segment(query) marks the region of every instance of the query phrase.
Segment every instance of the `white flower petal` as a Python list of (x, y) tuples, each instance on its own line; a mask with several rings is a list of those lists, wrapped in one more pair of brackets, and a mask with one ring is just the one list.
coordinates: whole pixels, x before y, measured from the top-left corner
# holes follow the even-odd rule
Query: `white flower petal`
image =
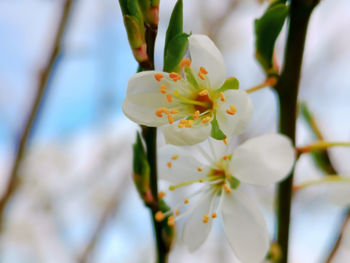
[(160, 126), (168, 123), (167, 116), (165, 115), (161, 118), (156, 116), (155, 113), (157, 109), (165, 105), (164, 97), (159, 94), (155, 93), (151, 94), (143, 94), (126, 97), (123, 102), (122, 108), (125, 115), (131, 120), (139, 124), (154, 127)]
[(162, 107), (166, 107), (170, 104), (167, 101), (165, 96), (160, 91), (160, 82), (157, 82), (154, 77), (155, 73), (160, 73), (162, 72), (150, 71), (145, 71), (133, 75), (129, 81), (128, 86), (127, 95), (123, 102), (122, 108), (124, 113), (128, 118), (137, 123), (148, 126), (159, 126), (168, 123), (167, 116), (165, 115), (161, 118), (156, 116), (155, 113), (157, 109)]
[(295, 152), (291, 141), (288, 137), (278, 134), (268, 134), (250, 139), (235, 149), (233, 155), (229, 168), (232, 174), (241, 181), (247, 183), (259, 185), (266, 185), (274, 183), (284, 178), (291, 170), (295, 160)]
[(254, 202), (244, 194), (238, 190), (234, 190), (229, 194), (225, 194), (222, 206), (222, 212), (226, 236), (232, 248), (239, 259), (245, 263), (257, 263), (262, 262), (269, 249), (269, 236), (267, 226), (264, 217)]
[(344, 182), (338, 181), (340, 182), (331, 182), (327, 183), (327, 194), (330, 202), (331, 202), (336, 205), (344, 207), (349, 206), (350, 206), (350, 183), (348, 182)]
[[(218, 107), (216, 115), (219, 126), (222, 131), (228, 136), (237, 135), (243, 132), (248, 126), (252, 118), (253, 108), (252, 102), (250, 98), (246, 92), (242, 90), (227, 90), (224, 94), (226, 99), (225, 103), (220, 101)], [(226, 113), (226, 110), (230, 110), (230, 105), (233, 105), (237, 110), (235, 114), (233, 115)]]
[(154, 78), (155, 74), (161, 74), (165, 76), (166, 76), (167, 73), (159, 71), (144, 71), (135, 74), (131, 77), (128, 83), (127, 95), (135, 94), (139, 94), (150, 93), (160, 92), (160, 84), (161, 84), (163, 80), (159, 82)]
[(194, 251), (202, 245), (209, 235), (212, 223), (212, 219), (209, 219), (208, 223), (203, 223), (203, 218), (204, 214), (208, 214), (209, 212), (211, 202), (215, 196), (211, 193), (206, 193), (205, 196), (202, 196), (203, 199), (200, 202), (193, 210), (190, 216), (187, 220), (184, 225), (182, 236), (184, 242), (192, 253)]
[(195, 126), (191, 128), (179, 128), (175, 125), (168, 125), (170, 126), (166, 126), (162, 127), (162, 131), (164, 135), (166, 142), (170, 144), (179, 145), (183, 146), (184, 145), (193, 145), (199, 143), (203, 141), (210, 136), (211, 129), (210, 125), (206, 125), (198, 127), (199, 126)]
[(200, 67), (204, 67), (208, 72), (207, 76), (209, 77), (213, 89), (219, 89), (223, 83), (226, 77), (226, 70), (224, 60), (222, 55), (212, 40), (205, 35), (198, 35), (194, 34), (189, 37), (189, 47), (190, 53), (192, 60), (191, 67), (195, 75), (199, 72)]
[[(158, 170), (160, 178), (168, 181), (174, 184), (178, 184), (187, 181), (199, 179), (207, 174), (208, 168), (200, 162), (194, 158), (194, 157), (191, 153), (180, 148), (172, 145), (167, 145), (160, 148), (158, 152)], [(199, 172), (197, 168), (202, 168), (204, 171)], [(171, 167), (167, 164), (171, 161)], [(174, 160), (173, 161), (173, 157), (178, 159)]]

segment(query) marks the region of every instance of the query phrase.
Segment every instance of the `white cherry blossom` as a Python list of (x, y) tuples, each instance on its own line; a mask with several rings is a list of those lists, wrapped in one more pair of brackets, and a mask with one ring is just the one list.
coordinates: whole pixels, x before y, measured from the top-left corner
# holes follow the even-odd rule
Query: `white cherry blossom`
[(226, 79), (226, 70), (222, 55), (213, 42), (206, 35), (190, 35), (189, 40), (189, 50), (191, 59), (185, 57), (180, 64), (181, 68), (180, 74), (157, 71), (146, 71), (135, 74), (129, 81), (126, 97), (123, 102), (123, 112), (131, 120), (142, 125), (154, 127), (163, 126), (163, 131), (166, 141), (171, 144), (180, 145), (190, 145), (198, 143), (211, 136), (217, 139), (222, 139), (226, 136), (236, 135), (244, 131), (251, 120), (253, 108), (252, 103), (246, 92), (238, 89), (238, 81), (234, 78)]
[[(155, 219), (162, 221), (168, 216), (168, 224), (174, 225), (176, 221), (184, 217), (188, 216), (183, 229), (182, 237), (191, 252), (196, 250), (206, 239), (209, 234), (212, 222), (221, 214), (227, 239), (238, 258), (243, 262), (247, 263), (262, 262), (268, 251), (270, 244), (268, 230), (263, 216), (258, 207), (241, 189), (241, 185), (245, 184), (260, 185), (272, 184), (284, 178), (292, 168), (295, 160), (295, 151), (289, 138), (276, 134), (268, 134), (248, 140), (232, 151), (229, 146), (221, 141), (209, 140), (209, 152), (200, 149), (203, 159), (198, 155), (192, 156), (191, 151), (175, 146), (167, 145), (160, 149), (158, 168), (160, 177), (171, 182), (170, 191), (175, 191), (180, 188), (194, 184), (198, 186), (197, 191), (181, 200), (179, 204), (175, 206), (173, 210), (166, 213), (158, 212)], [(201, 149), (199, 144), (196, 148)], [(162, 196), (166, 195), (162, 191)]]

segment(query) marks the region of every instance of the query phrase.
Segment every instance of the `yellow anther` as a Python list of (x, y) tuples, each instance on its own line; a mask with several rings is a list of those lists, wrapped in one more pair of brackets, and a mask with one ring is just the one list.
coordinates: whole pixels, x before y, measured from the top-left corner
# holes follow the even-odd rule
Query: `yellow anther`
[(193, 116), (194, 119), (197, 119), (199, 116), (200, 112), (198, 110), (196, 111), (195, 112)]
[(185, 127), (188, 128), (192, 128), (193, 124), (193, 120), (188, 120), (187, 124), (185, 124)]
[(201, 66), (200, 68), (200, 72), (203, 74), (208, 74), (208, 72), (205, 68)]
[(208, 95), (208, 90), (206, 89), (204, 90), (203, 90), (197, 94), (200, 96), (204, 96)]
[(174, 226), (175, 224), (175, 217), (173, 216), (169, 216), (168, 219), (167, 224), (170, 226)]
[(179, 213), (180, 213), (178, 209), (175, 210), (175, 215), (179, 215)]
[(201, 78), (203, 80), (207, 79), (206, 78), (206, 77), (200, 70), (198, 73), (199, 78)]
[(181, 80), (181, 76), (178, 74), (174, 72), (173, 72), (169, 74), (169, 77), (175, 82), (179, 80)]
[(230, 106), (230, 110), (236, 112), (237, 110), (235, 106), (231, 105)]
[(209, 215), (205, 214), (203, 216), (203, 223), (208, 223), (209, 219)]
[(187, 124), (187, 120), (180, 120), (180, 124)]
[(179, 113), (179, 110), (173, 109), (173, 111), (172, 109), (170, 113), (172, 114), (176, 114)]
[(208, 123), (211, 119), (211, 117), (205, 117), (202, 121), (202, 123)]
[(157, 115), (155, 116), (162, 117), (163, 117), (162, 113), (169, 114), (169, 110), (167, 108), (163, 107), (159, 108), (158, 108), (155, 113)]
[(168, 102), (171, 103), (172, 101), (172, 95), (171, 94), (167, 94), (166, 97)]
[(225, 111), (227, 112), (225, 113), (232, 115), (234, 115), (236, 113), (237, 109), (232, 105), (230, 105), (230, 109)]
[(164, 220), (165, 216), (163, 212), (159, 211), (157, 213), (156, 211), (155, 217), (156, 221), (160, 222), (160, 221)]
[(174, 122), (175, 118), (171, 115), (169, 113), (168, 117), (168, 121), (170, 125), (171, 124)]
[(178, 159), (178, 155), (174, 155), (173, 157), (172, 155), (172, 160), (177, 160)]
[(185, 201), (184, 199), (184, 204), (188, 204), (189, 202), (189, 200), (187, 198)]
[(157, 73), (154, 75), (154, 77), (156, 80), (156, 81), (160, 82), (163, 77), (164, 77), (163, 74)]
[(226, 155), (222, 157), (223, 160), (227, 160), (229, 157), (230, 156)]
[(202, 179), (200, 179), (199, 182), (202, 183), (205, 181)]
[(228, 143), (227, 139), (224, 139), (223, 141), (225, 145), (228, 145)]
[(183, 124), (178, 124), (178, 128), (184, 128), (186, 126)]
[(180, 66), (183, 67), (190, 67), (191, 63), (191, 60), (189, 58), (185, 58), (181, 60), (183, 61), (180, 62)]
[(225, 191), (226, 191), (227, 194), (231, 193), (231, 191), (230, 187), (226, 184), (223, 185), (225, 186), (223, 186)]
[(166, 195), (165, 192), (162, 191), (158, 193), (158, 198), (161, 199)]
[(217, 218), (217, 215), (214, 211), (212, 214), (212, 218)]
[(170, 169), (172, 167), (172, 163), (170, 162), (168, 162), (167, 165)]
[(163, 84), (160, 86), (160, 92), (164, 94), (167, 92), (167, 86)]
[(220, 99), (223, 103), (224, 101), (225, 103), (226, 99), (223, 92), (221, 92), (219, 93)]
[(197, 168), (198, 172), (202, 172), (204, 170), (201, 168)]

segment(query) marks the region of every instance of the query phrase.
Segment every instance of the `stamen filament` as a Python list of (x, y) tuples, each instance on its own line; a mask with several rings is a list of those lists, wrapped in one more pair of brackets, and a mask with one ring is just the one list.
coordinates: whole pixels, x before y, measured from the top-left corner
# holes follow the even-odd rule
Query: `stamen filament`
[(208, 105), (205, 103), (193, 100), (187, 98), (182, 96), (179, 92), (178, 90), (175, 90), (173, 95), (181, 100), (182, 102), (195, 105), (206, 107)]
[[(171, 185), (169, 188), (170, 191), (172, 191), (176, 189), (181, 187), (190, 185), (194, 183), (201, 183), (205, 181), (210, 181), (216, 179), (217, 179), (218, 176), (207, 176), (209, 177), (187, 181), (181, 183), (176, 185)], [(223, 181), (225, 179), (221, 179), (213, 181), (215, 183)], [(210, 184), (213, 182), (209, 182)]]

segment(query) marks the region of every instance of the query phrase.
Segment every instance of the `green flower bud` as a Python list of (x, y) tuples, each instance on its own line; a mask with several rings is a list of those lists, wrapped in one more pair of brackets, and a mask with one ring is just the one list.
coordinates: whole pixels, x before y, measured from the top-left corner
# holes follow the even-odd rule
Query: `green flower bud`
[(150, 184), (150, 168), (147, 159), (145, 151), (139, 134), (137, 134), (137, 138), (135, 143), (133, 146), (133, 179), (138, 192), (141, 198), (145, 203), (146, 205), (150, 204), (155, 201), (151, 193)]

